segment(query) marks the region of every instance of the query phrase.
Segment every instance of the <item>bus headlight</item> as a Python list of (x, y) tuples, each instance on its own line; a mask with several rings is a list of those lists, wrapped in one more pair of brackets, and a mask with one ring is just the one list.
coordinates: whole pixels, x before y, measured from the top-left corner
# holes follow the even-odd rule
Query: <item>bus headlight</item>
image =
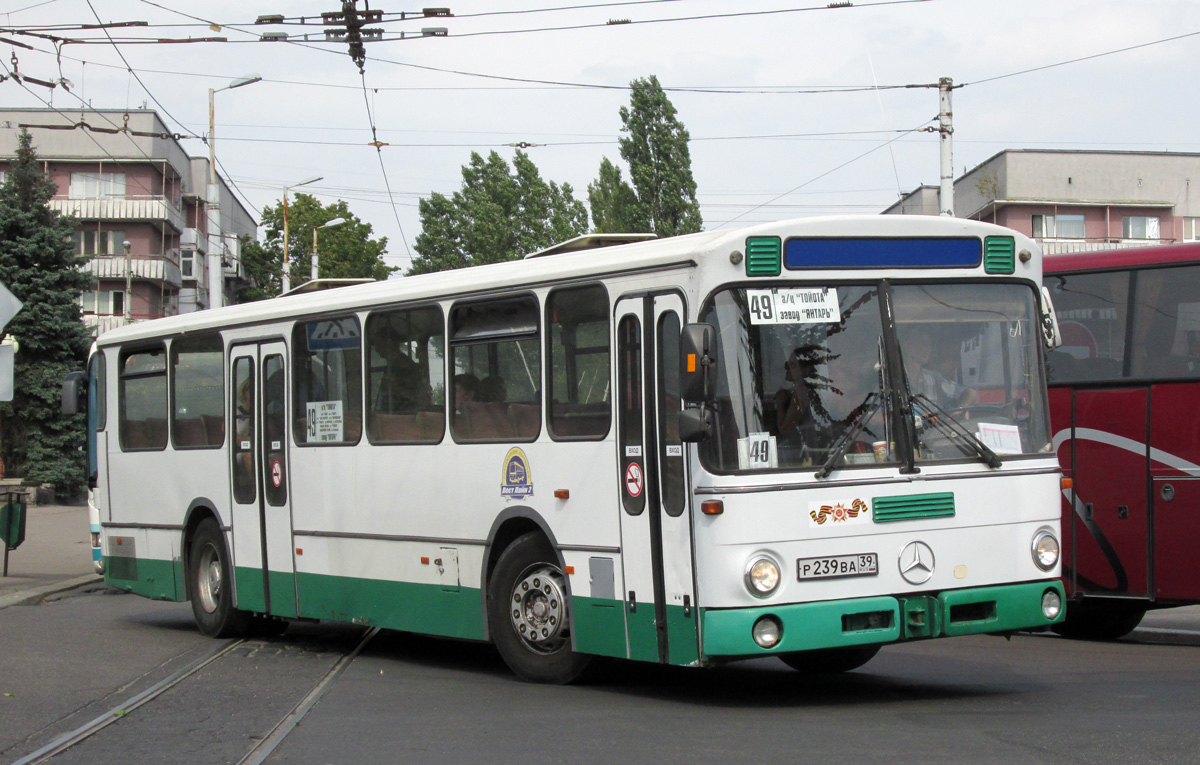
[(1042, 571), (1050, 571), (1058, 562), (1060, 549), (1058, 541), (1051, 529), (1043, 527), (1035, 533), (1032, 544), (1032, 555), (1035, 563)]
[(778, 644), (782, 635), (782, 629), (780, 623), (772, 616), (764, 616), (755, 622), (752, 629), (752, 635), (756, 644), (763, 648), (769, 649)]
[(1055, 620), (1061, 612), (1062, 604), (1061, 598), (1055, 590), (1048, 590), (1043, 594), (1042, 601), (1042, 609), (1044, 617), (1048, 620)]
[(775, 591), (778, 587), (781, 579), (779, 564), (770, 556), (763, 554), (759, 554), (751, 558), (746, 568), (744, 580), (748, 590), (757, 597), (766, 597)]

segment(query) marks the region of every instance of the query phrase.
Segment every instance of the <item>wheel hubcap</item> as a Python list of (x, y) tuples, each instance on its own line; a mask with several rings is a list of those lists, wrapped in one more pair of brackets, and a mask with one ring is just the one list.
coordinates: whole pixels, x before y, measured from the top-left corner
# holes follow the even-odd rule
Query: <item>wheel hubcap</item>
[(214, 546), (210, 544), (205, 547), (201, 554), (198, 569), (197, 586), (199, 598), (202, 606), (206, 612), (211, 613), (216, 612), (221, 595), (223, 582), (223, 571), (219, 557)]
[(510, 618), (514, 629), (528, 647), (537, 652), (550, 653), (562, 647), (566, 639), (566, 613), (561, 572), (542, 563), (527, 570), (517, 582), (513, 590), (510, 603)]

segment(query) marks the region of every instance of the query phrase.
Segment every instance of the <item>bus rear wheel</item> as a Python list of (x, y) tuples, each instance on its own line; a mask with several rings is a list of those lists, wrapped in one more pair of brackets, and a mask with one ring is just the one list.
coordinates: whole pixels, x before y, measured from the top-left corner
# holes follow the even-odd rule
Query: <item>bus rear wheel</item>
[(587, 666), (590, 657), (574, 652), (571, 647), (570, 622), (567, 604), (565, 575), (554, 561), (556, 557), (550, 545), (539, 532), (529, 532), (516, 539), (501, 555), (491, 576), (488, 591), (488, 619), (492, 638), (505, 663), (522, 679), (530, 682), (565, 684), (577, 678)]
[(201, 633), (210, 637), (221, 638), (245, 635), (250, 623), (250, 615), (233, 607), (232, 570), (223, 537), (215, 520), (207, 518), (198, 525), (189, 545), (189, 586), (194, 617)]
[(825, 649), (785, 654), (778, 657), (790, 667), (798, 671), (813, 674), (834, 674), (847, 672), (859, 668), (871, 660), (881, 650), (879, 645)]

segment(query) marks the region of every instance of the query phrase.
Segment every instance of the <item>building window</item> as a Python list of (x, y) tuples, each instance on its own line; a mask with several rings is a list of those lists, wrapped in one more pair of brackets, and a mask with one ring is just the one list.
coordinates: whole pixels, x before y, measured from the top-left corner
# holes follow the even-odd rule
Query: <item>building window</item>
[(1183, 228), (1181, 238), (1182, 241), (1200, 241), (1200, 217), (1183, 217)]
[(1032, 215), (1032, 237), (1042, 239), (1058, 238), (1063, 239), (1083, 239), (1086, 235), (1084, 214), (1067, 214), (1065, 215)]
[(183, 279), (194, 280), (196, 277), (195, 262), (195, 251), (186, 251), (181, 254), (180, 265), (181, 275)]
[(80, 300), (83, 314), (95, 315), (124, 315), (124, 292), (116, 290), (94, 290), (82, 293)]
[(113, 198), (124, 198), (126, 194), (126, 173), (70, 173), (69, 197), (76, 199)]
[(1130, 239), (1156, 239), (1160, 238), (1159, 227), (1159, 218), (1151, 216), (1124, 216), (1123, 221), (1123, 238)]
[(102, 231), (80, 230), (73, 233), (76, 252), (81, 255), (118, 255), (124, 253), (123, 243), (125, 239), (125, 232), (121, 230)]

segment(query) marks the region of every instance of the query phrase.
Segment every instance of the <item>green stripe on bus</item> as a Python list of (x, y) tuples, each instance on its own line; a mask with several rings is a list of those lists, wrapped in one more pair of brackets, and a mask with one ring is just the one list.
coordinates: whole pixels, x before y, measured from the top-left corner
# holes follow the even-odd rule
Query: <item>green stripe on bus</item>
[(622, 601), (581, 597), (577, 596), (572, 599), (573, 612), (574, 649), (582, 653), (621, 658), (627, 658), (627, 646), (625, 630), (624, 605)]
[(699, 649), (697, 635), (697, 610), (693, 607), (688, 608), (685, 616), (685, 609), (680, 605), (667, 605), (668, 640), (668, 655), (669, 663), (675, 665), (690, 665), (696, 663), (699, 658)]
[(333, 620), (440, 636), (480, 640), (484, 638), (484, 619), (481, 592), (476, 588), (461, 587), (454, 592), (435, 585), (300, 573), (296, 577), (300, 600), (300, 617)]
[[(896, 640), (900, 637), (897, 600), (890, 596), (846, 600), (733, 609), (706, 609), (702, 611), (703, 629), (703, 652), (705, 656), (750, 656), (769, 655), (787, 652), (888, 642)], [(783, 627), (781, 640), (773, 649), (764, 649), (755, 643), (752, 636), (753, 625), (760, 618), (769, 615), (775, 617)]]
[(181, 561), (109, 556), (105, 556), (105, 580), (111, 586), (156, 600), (181, 601), (186, 599), (183, 586), (184, 580)]
[(1062, 621), (1065, 616), (1065, 609), (1061, 607), (1058, 617), (1053, 620), (1046, 619), (1042, 613), (1041, 604), (1043, 595), (1048, 589), (1058, 593), (1060, 603), (1065, 603), (1064, 588), (1059, 580), (949, 591), (937, 595), (941, 607), (942, 633), (947, 636), (954, 636), (998, 632), (1008, 632), (1035, 627), (1042, 627)]

